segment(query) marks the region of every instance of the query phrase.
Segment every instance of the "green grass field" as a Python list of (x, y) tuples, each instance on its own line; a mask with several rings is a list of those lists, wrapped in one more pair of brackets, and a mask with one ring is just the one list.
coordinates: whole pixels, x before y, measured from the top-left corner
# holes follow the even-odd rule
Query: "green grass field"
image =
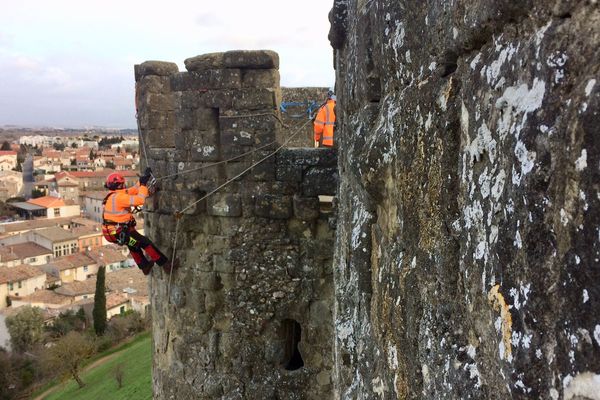
[[(43, 399), (48, 400), (96, 400), (100, 399), (111, 400), (139, 400), (152, 399), (152, 388), (151, 375), (152, 355), (150, 335), (144, 335), (140, 340), (136, 340), (124, 350), (117, 353), (114, 357), (92, 369), (83, 373), (82, 378), (85, 384), (85, 388), (79, 389), (72, 378), (65, 384), (59, 387)], [(124, 367), (123, 387), (119, 390), (114, 376), (115, 366), (122, 363)]]

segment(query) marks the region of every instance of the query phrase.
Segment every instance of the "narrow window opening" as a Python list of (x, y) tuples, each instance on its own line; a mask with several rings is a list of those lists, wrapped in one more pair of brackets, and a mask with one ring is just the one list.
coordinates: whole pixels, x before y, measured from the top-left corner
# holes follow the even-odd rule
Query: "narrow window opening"
[(287, 319), (282, 322), (282, 330), (284, 337), (284, 357), (282, 365), (283, 365), (285, 369), (291, 371), (300, 369), (304, 366), (304, 362), (298, 348), (298, 345), (301, 340), (301, 325), (296, 321), (291, 319)]

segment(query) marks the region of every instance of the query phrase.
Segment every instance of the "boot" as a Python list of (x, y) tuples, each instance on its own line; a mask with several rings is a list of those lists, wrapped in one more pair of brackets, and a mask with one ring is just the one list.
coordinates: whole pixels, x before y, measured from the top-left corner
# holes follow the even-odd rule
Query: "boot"
[(142, 269), (143, 274), (147, 276), (148, 275), (151, 273), (152, 268), (154, 265), (154, 261), (148, 261), (144, 266), (140, 266), (141, 271)]

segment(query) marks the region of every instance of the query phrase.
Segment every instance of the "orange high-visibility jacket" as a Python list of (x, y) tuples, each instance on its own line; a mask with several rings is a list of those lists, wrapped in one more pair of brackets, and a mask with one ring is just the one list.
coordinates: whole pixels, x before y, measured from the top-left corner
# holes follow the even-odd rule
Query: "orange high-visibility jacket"
[(318, 111), (314, 124), (314, 140), (325, 146), (333, 146), (333, 137), (336, 118), (334, 108), (336, 104), (335, 100), (330, 99)]
[(106, 200), (103, 215), (104, 220), (119, 223), (126, 223), (133, 219), (133, 215), (131, 211), (131, 207), (139, 206), (143, 205), (148, 194), (148, 190), (146, 186), (137, 186), (137, 185), (128, 189), (123, 189), (111, 191)]

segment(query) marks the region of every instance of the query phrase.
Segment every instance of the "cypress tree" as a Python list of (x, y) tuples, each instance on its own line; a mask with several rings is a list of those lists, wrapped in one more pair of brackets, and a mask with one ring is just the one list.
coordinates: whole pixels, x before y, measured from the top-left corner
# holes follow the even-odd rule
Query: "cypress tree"
[(107, 316), (106, 305), (105, 282), (105, 266), (101, 266), (98, 270), (94, 300), (93, 317), (94, 329), (97, 335), (100, 336), (104, 334), (106, 328)]

